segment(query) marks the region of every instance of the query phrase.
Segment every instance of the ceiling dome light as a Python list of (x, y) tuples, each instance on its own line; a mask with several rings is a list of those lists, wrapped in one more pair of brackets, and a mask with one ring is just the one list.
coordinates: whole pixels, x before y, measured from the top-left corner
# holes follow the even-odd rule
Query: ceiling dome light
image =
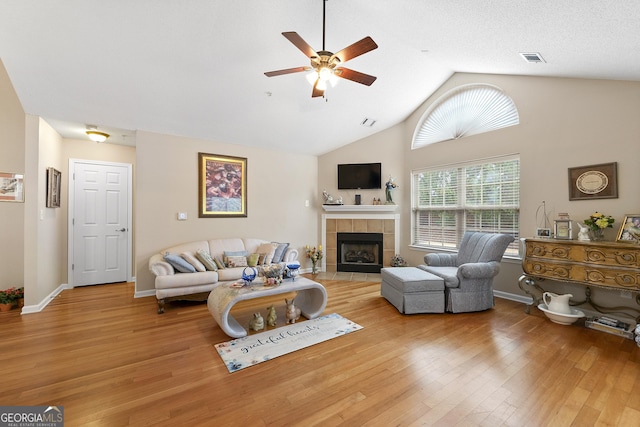
[(104, 142), (110, 135), (106, 133), (94, 130), (87, 130), (86, 133), (92, 141), (94, 141), (98, 143)]

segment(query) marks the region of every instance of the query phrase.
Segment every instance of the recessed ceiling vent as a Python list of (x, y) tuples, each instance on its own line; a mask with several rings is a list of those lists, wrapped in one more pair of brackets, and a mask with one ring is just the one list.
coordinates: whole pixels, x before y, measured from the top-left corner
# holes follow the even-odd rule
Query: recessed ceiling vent
[(366, 127), (372, 127), (376, 122), (376, 120), (370, 118), (366, 118), (361, 122), (361, 126), (362, 125)]
[(539, 53), (520, 53), (524, 60), (530, 63), (542, 63), (546, 62), (543, 58)]

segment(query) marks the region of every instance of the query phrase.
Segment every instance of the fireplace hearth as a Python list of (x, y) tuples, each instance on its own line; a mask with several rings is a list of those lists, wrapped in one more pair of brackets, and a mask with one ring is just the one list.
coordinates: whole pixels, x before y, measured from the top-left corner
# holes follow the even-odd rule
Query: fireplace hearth
[(348, 272), (379, 273), (382, 267), (383, 251), (383, 233), (337, 233), (337, 271)]

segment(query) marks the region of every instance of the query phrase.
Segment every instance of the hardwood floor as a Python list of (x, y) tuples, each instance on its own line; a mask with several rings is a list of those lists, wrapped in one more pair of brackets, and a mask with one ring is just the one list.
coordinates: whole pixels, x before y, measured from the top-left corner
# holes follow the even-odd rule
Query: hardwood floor
[[(204, 426), (355, 426), (434, 426), (539, 426), (640, 425), (640, 350), (633, 341), (581, 327), (554, 325), (536, 309), (527, 315), (522, 304), (496, 298), (496, 308), (482, 313), (402, 315), (380, 296), (378, 282), (321, 280), (330, 295), (325, 313), (335, 312), (362, 325), (364, 329), (229, 375), (212, 344), (229, 340), (214, 323), (204, 303), (172, 302), (163, 315), (157, 315), (155, 298), (133, 299), (133, 283), (76, 288), (62, 292), (43, 312), (21, 316), (17, 310), (0, 314), (0, 329), (3, 339), (0, 405), (64, 405), (66, 426), (125, 426), (129, 425)], [(272, 301), (284, 308), (284, 295), (236, 304), (233, 314), (245, 325), (254, 311), (263, 311)]]

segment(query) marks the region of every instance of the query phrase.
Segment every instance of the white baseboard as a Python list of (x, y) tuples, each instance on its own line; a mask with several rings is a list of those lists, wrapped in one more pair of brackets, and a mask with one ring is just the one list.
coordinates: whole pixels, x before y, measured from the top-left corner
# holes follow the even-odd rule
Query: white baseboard
[(151, 290), (137, 291), (134, 294), (134, 298), (140, 298), (153, 296), (154, 298), (156, 294), (154, 289)]
[(533, 304), (533, 299), (529, 296), (523, 296), (518, 294), (514, 294), (502, 291), (494, 290), (493, 292), (494, 296), (500, 298), (518, 302), (529, 305)]
[(72, 289), (68, 284), (61, 284), (38, 304), (36, 305), (25, 305), (22, 309), (21, 314), (31, 314), (40, 312), (55, 298), (65, 289)]

